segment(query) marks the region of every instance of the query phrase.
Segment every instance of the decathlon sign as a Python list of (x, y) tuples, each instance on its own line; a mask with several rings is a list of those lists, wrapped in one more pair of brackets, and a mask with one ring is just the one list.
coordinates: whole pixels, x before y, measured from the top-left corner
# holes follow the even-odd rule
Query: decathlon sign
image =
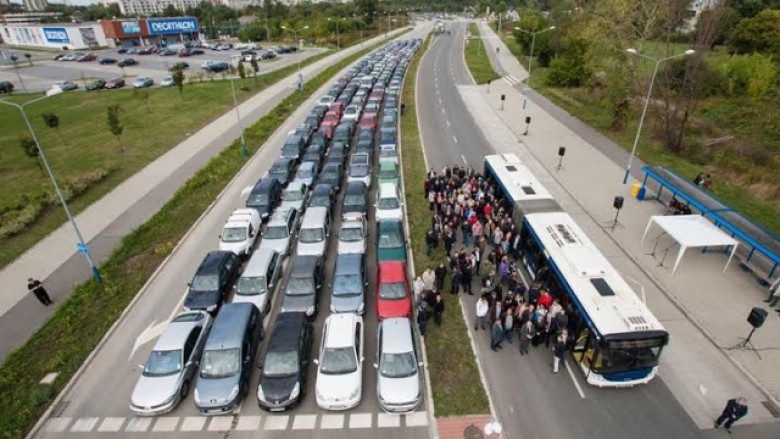
[(70, 41), (65, 28), (59, 27), (44, 27), (43, 31), (46, 41), (52, 43), (69, 43)]
[(123, 21), (122, 24), (122, 30), (125, 35), (139, 34), (141, 33), (139, 21)]
[(174, 34), (187, 33), (198, 33), (198, 24), (196, 18), (163, 18), (161, 19), (147, 19), (148, 30), (150, 35)]

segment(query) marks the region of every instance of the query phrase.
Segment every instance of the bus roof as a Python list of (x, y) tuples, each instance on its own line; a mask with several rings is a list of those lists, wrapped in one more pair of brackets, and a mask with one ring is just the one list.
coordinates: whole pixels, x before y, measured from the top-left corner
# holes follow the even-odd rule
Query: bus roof
[(527, 167), (525, 167), (517, 156), (513, 154), (503, 154), (499, 155), (485, 156), (485, 163), (486, 169), (498, 183), (513, 204), (518, 202), (534, 200), (553, 199), (552, 195), (546, 189), (531, 172)]
[(529, 214), (525, 219), (546, 250), (548, 257), (556, 265), (550, 269), (556, 269), (566, 280), (572, 297), (601, 336), (631, 332), (664, 330), (660, 323), (627, 283), (568, 214), (564, 212)]

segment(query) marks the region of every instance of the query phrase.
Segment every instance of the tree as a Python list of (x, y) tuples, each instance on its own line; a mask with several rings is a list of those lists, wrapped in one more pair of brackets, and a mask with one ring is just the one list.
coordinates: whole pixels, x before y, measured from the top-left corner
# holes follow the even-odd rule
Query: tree
[(134, 93), (143, 104), (148, 114), (150, 111), (149, 104), (150, 96), (149, 92), (145, 89), (141, 90), (137, 89), (134, 89)]
[(743, 17), (749, 18), (758, 15), (761, 11), (768, 10), (773, 10), (780, 9), (780, 0), (734, 0), (733, 5), (734, 9)]
[(172, 70), (172, 79), (177, 88), (179, 89), (180, 95), (183, 99), (183, 90), (185, 78), (184, 71), (180, 66), (178, 66)]
[(757, 52), (773, 55), (776, 59), (780, 54), (780, 10), (767, 10), (760, 13), (753, 18), (745, 19), (739, 22), (732, 33), (729, 41), (732, 51), (741, 54)]
[(24, 132), (19, 135), (19, 145), (22, 149), (27, 157), (34, 159), (39, 168), (43, 173), (43, 168), (40, 159), (40, 152), (34, 139), (29, 133)]
[(124, 111), (120, 104), (114, 104), (107, 107), (107, 125), (110, 132), (115, 136), (120, 147), (120, 151), (124, 152), (124, 148), (121, 141), (121, 136), (123, 133), (124, 127), (121, 123), (119, 118), (120, 114)]
[(237, 68), (238, 74), (241, 79), (245, 79), (246, 75), (245, 67), (243, 62), (239, 61)]
[[(58, 131), (59, 123), (59, 118), (56, 114), (52, 113), (44, 113), (41, 115), (45, 125), (49, 128), (57, 130), (59, 135), (59, 129)], [(63, 144), (66, 142), (64, 137), (60, 137)]]
[(33, 64), (31, 60), (32, 56), (31, 54), (27, 53), (25, 53), (24, 56), (27, 60), (30, 66), (34, 65)]
[(255, 56), (252, 56), (250, 62), (253, 72), (253, 76), (256, 82), (257, 79), (258, 65), (258, 64), (257, 60)]

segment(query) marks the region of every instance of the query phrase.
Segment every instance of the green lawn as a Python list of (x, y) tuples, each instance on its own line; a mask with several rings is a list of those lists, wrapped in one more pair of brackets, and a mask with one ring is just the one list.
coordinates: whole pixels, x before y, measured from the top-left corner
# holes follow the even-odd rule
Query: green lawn
[(469, 25), (469, 32), (473, 38), (465, 41), (465, 57), (466, 63), (474, 78), (477, 84), (483, 84), (496, 79), (500, 77), (493, 69), (490, 63), (483, 40), (479, 38), (480, 34), (477, 25), (473, 23)]
[[(229, 82), (207, 80), (202, 83), (186, 84), (182, 98), (176, 88), (157, 88), (139, 92), (129, 89), (96, 91), (85, 93), (70, 92), (30, 105), (27, 112), (55, 174), (64, 186), (86, 185), (84, 192), (72, 199), (71, 208), (75, 215), (146, 165), (231, 108), (233, 102)], [(0, 269), (6, 265), (62, 224), (66, 219), (62, 208), (37, 201), (53, 197), (53, 189), (47, 176), (43, 173), (36, 160), (25, 155), (19, 144), (19, 135), (27, 132), (19, 110), (0, 105), (0, 230), (25, 219), (20, 216), (35, 214), (33, 221), (18, 233), (10, 236), (0, 235)], [(294, 65), (257, 77), (237, 81), (236, 90), (238, 100), (243, 101), (298, 70)], [(120, 144), (107, 128), (107, 106), (119, 103), (125, 111), (119, 116), (124, 129)], [(41, 116), (45, 113), (55, 113), (59, 118), (59, 128), (47, 128)], [(38, 95), (16, 95), (10, 99), (18, 103), (29, 101)], [(100, 181), (86, 180), (89, 173), (107, 174)], [(328, 55), (327, 51), (301, 63), (307, 65)], [(143, 102), (141, 97), (148, 92), (148, 102)]]
[[(444, 298), (447, 304), (442, 326), (438, 328), (431, 322), (428, 326), (425, 342), (436, 416), (447, 416), (489, 413), (489, 403), (480, 379), (474, 356), (463, 320), (460, 302), (448, 294)], [(425, 251), (425, 238), (430, 216), (427, 200), (422, 191), (426, 171), (415, 109), (415, 80), (420, 59), (428, 48), (429, 38), (412, 61), (404, 83), (403, 98), (407, 110), (401, 118), (401, 139), (403, 150), (403, 166), (407, 214), (410, 219), (411, 246), (414, 258), (415, 271), (419, 276), (427, 267), (445, 259), (444, 249), (440, 248), (429, 258)]]

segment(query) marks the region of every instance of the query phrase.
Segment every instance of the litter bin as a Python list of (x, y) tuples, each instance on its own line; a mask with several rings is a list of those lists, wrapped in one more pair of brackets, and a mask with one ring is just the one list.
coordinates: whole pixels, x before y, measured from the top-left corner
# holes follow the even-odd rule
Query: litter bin
[(631, 197), (638, 198), (638, 193), (641, 188), (642, 185), (639, 183), (635, 183), (632, 187), (631, 191), (630, 193)]

